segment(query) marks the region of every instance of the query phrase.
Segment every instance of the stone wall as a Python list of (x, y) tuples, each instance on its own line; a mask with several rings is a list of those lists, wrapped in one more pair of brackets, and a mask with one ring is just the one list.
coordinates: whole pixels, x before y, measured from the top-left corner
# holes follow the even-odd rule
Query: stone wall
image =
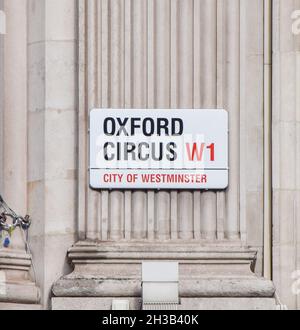
[[(257, 250), (256, 274), (270, 276), (268, 205), (268, 190), (271, 177), (268, 170), (269, 120), (267, 114), (270, 61), (268, 50), (269, 37), (266, 33), (266, 19), (270, 13), (267, 0), (25, 0), (0, 0), (0, 8), (6, 11), (8, 22), (8, 34), (0, 38), (0, 188), (8, 202), (20, 213), (30, 212), (33, 220), (30, 236), (37, 283), (41, 290), (43, 308), (50, 307), (51, 288), (58, 279), (72, 272), (67, 255), (68, 249), (78, 241), (68, 254), (79, 271), (88, 277), (90, 271), (102, 277), (101, 269), (109, 269), (101, 259), (98, 265), (81, 266), (91, 257), (108, 256), (125, 259), (116, 269), (121, 277), (128, 272), (134, 277), (133, 290), (137, 296), (139, 258), (148, 257), (147, 247), (152, 246), (155, 258), (162, 258), (162, 246), (166, 247), (164, 258), (173, 258), (174, 253), (180, 253), (182, 277), (192, 269), (199, 276), (208, 260), (218, 263), (220, 272), (230, 272), (223, 263), (227, 257), (234, 266), (238, 261), (241, 266), (238, 272), (249, 276)], [(106, 108), (199, 108), (225, 108), (230, 114), (230, 185), (228, 190), (215, 192), (143, 191), (94, 191), (88, 187), (88, 114), (93, 107)], [(273, 167), (273, 276), (283, 302), (291, 308), (299, 308), (299, 298), (291, 292), (293, 271), (299, 268), (299, 232), (298, 227), (299, 189), (298, 150), (300, 37), (291, 33), (291, 13), (300, 7), (300, 0), (273, 0), (273, 145), (272, 149)], [(56, 283), (54, 293), (61, 299), (69, 295), (73, 274)], [(25, 245), (17, 235), (9, 252), (23, 251)], [(108, 286), (104, 289), (94, 287), (97, 301), (112, 288)], [(186, 282), (181, 288), (188, 298), (189, 286)], [(246, 294), (252, 285), (240, 281)], [(273, 289), (268, 281), (267, 289), (270, 299)], [(257, 288), (257, 295), (266, 295), (266, 291)], [(190, 261), (195, 255), (199, 258), (197, 265)], [(110, 301), (101, 299), (104, 305), (109, 307)], [(75, 294), (88, 294), (83, 289)]]
[[(300, 36), (292, 33), (292, 12), (300, 9), (300, 1), (284, 0), (274, 0), (273, 34), (273, 229), (274, 233), (273, 242), (273, 258), (274, 280), (282, 301), (291, 308), (300, 308), (300, 296), (292, 293), (292, 287), (299, 276), (295, 272), (300, 269), (300, 226), (299, 222), (300, 202), (300, 161), (299, 156), (300, 128), (299, 124), (300, 116)], [(295, 273), (296, 278), (291, 277)]]
[[(75, 272), (59, 280), (53, 287), (55, 307), (59, 300), (71, 297), (101, 297), (98, 308), (107, 306), (103, 298), (120, 296), (130, 298), (140, 296), (140, 267), (142, 259), (174, 259), (175, 254), (179, 260), (182, 282), (180, 294), (191, 300), (204, 295), (233, 297), (236, 293), (224, 289), (228, 283), (228, 264), (234, 269), (230, 275), (237, 287), (243, 287), (238, 297), (247, 297), (254, 278), (250, 271), (255, 268), (258, 275), (263, 273), (262, 258), (264, 215), (264, 88), (266, 79), (264, 72), (264, 1), (213, 0), (119, 0), (78, 1), (79, 48), (78, 175), (78, 229), (80, 242), (69, 251), (69, 256), (75, 266)], [(226, 191), (209, 192), (151, 191), (93, 191), (88, 184), (88, 123), (89, 111), (93, 108), (182, 108), (225, 108), (229, 113), (230, 174), (229, 187)], [(271, 283), (263, 281), (266, 286), (257, 296), (272, 299), (273, 292)], [(205, 292), (216, 274), (222, 279), (213, 291)], [(248, 251), (248, 246), (258, 252), (258, 256)], [(208, 263), (216, 263), (216, 269), (212, 270)], [(253, 258), (258, 259), (254, 268)], [(244, 273), (244, 264), (248, 271)], [(244, 280), (249, 277), (250, 283)]]

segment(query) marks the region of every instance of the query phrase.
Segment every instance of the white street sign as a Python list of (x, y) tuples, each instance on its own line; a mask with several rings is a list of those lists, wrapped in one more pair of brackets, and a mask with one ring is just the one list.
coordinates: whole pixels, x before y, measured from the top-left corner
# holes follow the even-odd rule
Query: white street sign
[(137, 109), (133, 110), (115, 109), (93, 109), (90, 114), (90, 184), (92, 188), (99, 189), (225, 189), (228, 185), (228, 113), (224, 110), (147, 110)]

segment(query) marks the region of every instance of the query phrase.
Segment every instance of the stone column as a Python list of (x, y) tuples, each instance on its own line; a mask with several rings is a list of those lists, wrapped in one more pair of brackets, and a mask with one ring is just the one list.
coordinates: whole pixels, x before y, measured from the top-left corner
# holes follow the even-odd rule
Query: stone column
[[(3, 109), (1, 106), (2, 128), (3, 132), (2, 139), (2, 161), (3, 169), (1, 175), (3, 175), (3, 189), (1, 192), (4, 198), (14, 211), (21, 215), (26, 215), (27, 211), (27, 5), (25, 1), (11, 0), (4, 2), (4, 10), (7, 20), (7, 27), (3, 47), (3, 87)], [(39, 303), (39, 290), (32, 281), (29, 272), (31, 265), (31, 256), (26, 253), (24, 238), (20, 229), (18, 227), (11, 237), (11, 246), (7, 249), (0, 247), (0, 266), (1, 278), (3, 282), (0, 283), (1, 288), (0, 299), (0, 308), (37, 308), (33, 305)]]
[[(4, 43), (4, 107), (3, 130), (4, 134), (3, 138), (4, 144), (3, 150), (4, 160), (4, 184), (3, 197), (11, 207), (18, 214), (25, 215), (27, 211), (27, 52), (26, 41), (27, 35), (26, 28), (27, 24), (26, 7), (25, 3), (21, 5), (16, 1), (5, 1), (5, 12), (7, 16), (7, 32)], [(24, 249), (24, 243), (21, 236), (17, 230), (12, 240), (12, 248)]]
[[(0, 141), (3, 141), (3, 120), (4, 112), (3, 114), (4, 104), (4, 36), (5, 35), (0, 32)], [(0, 188), (2, 192), (4, 188), (4, 175), (3, 171), (4, 167), (3, 143), (0, 143)], [(0, 11), (1, 9), (4, 16), (5, 14), (3, 10), (4, 8), (4, 4), (3, 0), (0, 0)]]
[(273, 244), (273, 276), (282, 302), (292, 309), (299, 309), (300, 305), (299, 285), (300, 263), (299, 257), (300, 247), (300, 228), (299, 224), (300, 206), (300, 129), (300, 45), (300, 35), (293, 27), (297, 22), (291, 18), (294, 11), (300, 10), (300, 0), (273, 0), (273, 7), (274, 18), (273, 33), (273, 151), (273, 217), (274, 221)]
[(27, 0), (28, 18), (28, 160), (28, 197), (29, 211), (33, 219), (32, 229), (30, 237), (36, 268), (37, 280), (42, 289), (42, 305), (46, 308), (50, 307), (51, 286), (59, 276), (70, 272), (70, 268), (66, 260), (66, 250), (75, 242), (76, 224), (76, 191), (77, 173), (76, 168), (77, 120), (76, 53), (77, 36), (75, 27), (77, 1), (71, 0)]

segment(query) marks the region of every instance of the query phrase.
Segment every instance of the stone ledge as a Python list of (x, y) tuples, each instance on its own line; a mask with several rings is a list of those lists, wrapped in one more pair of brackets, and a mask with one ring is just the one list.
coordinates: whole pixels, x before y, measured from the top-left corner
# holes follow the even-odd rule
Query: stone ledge
[(41, 310), (43, 309), (41, 305), (35, 304), (27, 304), (9, 303), (0, 303), (0, 310)]
[(33, 282), (14, 284), (5, 282), (0, 283), (0, 303), (4, 303), (27, 304), (38, 304), (40, 299), (40, 291)]
[[(275, 310), (276, 308), (275, 300), (270, 298), (182, 298), (178, 307), (178, 310)], [(112, 298), (52, 298), (52, 310), (111, 310), (112, 304)], [(140, 298), (127, 297), (130, 303), (130, 310), (141, 310), (142, 302)], [(124, 299), (124, 297), (118, 297), (116, 298)]]
[(203, 246), (198, 242), (193, 243), (187, 242), (176, 243), (172, 242), (142, 242), (105, 242), (101, 243), (79, 242), (69, 249), (68, 255), (73, 264), (88, 263), (97, 263), (97, 261), (112, 260), (149, 260), (153, 259), (166, 260), (197, 260), (208, 261), (229, 262), (233, 260), (237, 263), (244, 263), (251, 264), (256, 261), (257, 251), (239, 246), (227, 244), (217, 244), (209, 246)]
[[(179, 289), (179, 296), (182, 297), (264, 297), (273, 298), (275, 291), (274, 285), (269, 281), (262, 278), (252, 278), (203, 278), (196, 280), (180, 280)], [(67, 278), (65, 277), (56, 282), (53, 288), (53, 294), (57, 297), (119, 297), (117, 296), (125, 297), (129, 296), (134, 297), (142, 297), (141, 280), (139, 279), (134, 280), (124, 278), (120, 279), (96, 278), (87, 278), (81, 277)]]
[(29, 271), (31, 267), (31, 256), (24, 251), (18, 250), (4, 249), (6, 250), (0, 249), (0, 307), (4, 305), (8, 307), (22, 305), (35, 305), (39, 303), (40, 299), (40, 290), (30, 278)]
[(207, 248), (195, 243), (189, 243), (185, 245), (176, 243), (151, 243), (145, 244), (140, 242), (128, 243), (121, 242), (113, 243), (109, 242), (101, 243), (80, 242), (69, 249), (69, 257), (74, 265), (74, 272), (58, 280), (53, 287), (53, 295), (59, 297), (141, 297), (141, 267), (142, 261), (165, 260), (177, 260), (179, 264), (179, 285), (180, 297), (192, 298), (211, 297), (249, 297), (274, 298), (275, 289), (272, 282), (253, 274), (257, 252), (243, 247), (225, 245)]
[(276, 310), (276, 304), (275, 299), (271, 298), (191, 298), (193, 299), (187, 298), (183, 298), (179, 307), (179, 309), (184, 310), (245, 310)]
[(18, 270), (29, 271), (29, 270), (31, 266), (31, 256), (23, 251), (17, 251), (11, 250), (7, 249), (9, 250), (0, 250), (0, 270)]

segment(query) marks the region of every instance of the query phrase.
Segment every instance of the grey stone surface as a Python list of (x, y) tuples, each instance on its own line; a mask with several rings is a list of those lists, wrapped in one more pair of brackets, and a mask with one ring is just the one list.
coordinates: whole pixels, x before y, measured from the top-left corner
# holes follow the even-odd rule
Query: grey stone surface
[[(69, 256), (75, 267), (73, 273), (63, 277), (53, 285), (53, 295), (58, 298), (79, 297), (103, 298), (134, 297), (138, 298), (142, 297), (141, 283), (142, 261), (153, 260), (179, 260), (179, 297), (188, 299), (209, 297), (238, 298), (249, 298), (251, 308), (253, 309), (252, 298), (268, 298), (275, 304), (275, 289), (272, 282), (257, 276), (253, 273), (256, 255), (253, 251), (240, 247), (226, 247), (202, 248), (196, 244), (170, 244), (166, 246), (161, 243), (146, 244), (114, 243), (89, 243), (80, 242), (69, 250)], [(103, 308), (102, 300), (97, 300)], [(271, 305), (266, 304), (266, 310)], [(260, 305), (262, 309), (264, 299)]]
[(38, 311), (43, 309), (41, 305), (35, 304), (26, 304), (8, 303), (0, 303), (0, 310), (36, 310)]
[(274, 9), (273, 64), (273, 118), (272, 122), (273, 128), (273, 206), (273, 267), (274, 281), (278, 289), (278, 293), (282, 301), (291, 309), (300, 309), (300, 296), (294, 288), (299, 288), (299, 277), (296, 271), (300, 269), (300, 253), (299, 208), (300, 170), (299, 145), (300, 137), (299, 133), (300, 105), (299, 93), (300, 75), (300, 35), (293, 34), (292, 29), (293, 20), (290, 18), (293, 12), (300, 9), (300, 1), (282, 0), (273, 0)]
[[(78, 298), (61, 298), (53, 297), (51, 301), (52, 305), (52, 310), (112, 310), (112, 300), (117, 298)], [(140, 298), (127, 298), (130, 303), (130, 310), (140, 310), (142, 303)], [(125, 298), (120, 298), (121, 300)]]
[[(178, 307), (178, 310), (246, 310), (276, 310), (275, 299), (265, 298), (191, 298), (182, 298)], [(52, 298), (52, 310), (111, 310), (112, 302), (112, 298)], [(130, 310), (137, 310), (141, 309), (141, 299), (135, 298), (127, 298), (130, 302)]]
[(183, 298), (180, 305), (179, 309), (186, 310), (275, 310), (276, 308), (275, 300), (268, 298), (207, 298), (197, 298), (195, 299)]

